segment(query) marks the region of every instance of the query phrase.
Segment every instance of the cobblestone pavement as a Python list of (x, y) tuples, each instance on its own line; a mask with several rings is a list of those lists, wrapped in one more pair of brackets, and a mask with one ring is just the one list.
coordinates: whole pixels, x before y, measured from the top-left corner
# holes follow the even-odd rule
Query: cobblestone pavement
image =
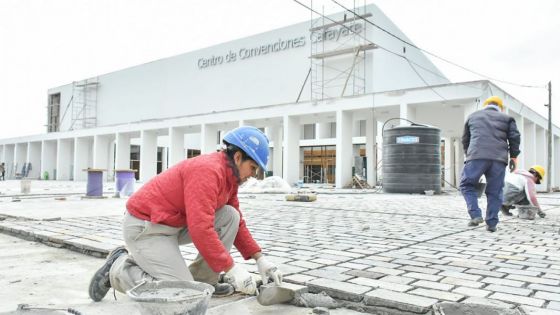
[[(520, 305), (531, 311), (547, 310), (547, 314), (560, 309), (560, 194), (539, 195), (548, 218), (531, 221), (502, 217), (496, 233), (487, 232), (483, 224), (477, 228), (467, 227), (467, 215), (463, 199), (455, 193), (433, 196), (390, 194), (336, 194), (320, 194), (317, 201), (308, 203), (286, 202), (283, 195), (240, 195), (242, 211), (250, 229), (268, 257), (280, 266), (287, 282), (306, 285), (313, 292), (325, 291), (333, 297), (366, 305), (417, 313), (426, 313), (433, 304), (443, 301), (484, 304), (511, 308)], [(22, 220), (12, 217), (0, 222), (0, 230), (49, 242), (92, 253), (103, 253), (122, 243), (119, 215), (62, 218), (56, 221)], [(195, 258), (197, 251), (193, 246), (183, 246), (181, 249), (187, 262)], [(237, 263), (243, 264), (252, 272), (256, 272), (256, 265), (242, 259), (238, 252), (234, 251), (233, 255)], [(83, 200), (91, 206), (92, 200)]]

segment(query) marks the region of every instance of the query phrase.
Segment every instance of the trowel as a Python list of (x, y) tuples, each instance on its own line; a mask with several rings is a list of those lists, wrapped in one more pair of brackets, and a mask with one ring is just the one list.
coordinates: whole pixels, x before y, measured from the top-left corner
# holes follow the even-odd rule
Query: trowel
[(273, 283), (261, 285), (257, 288), (257, 300), (261, 305), (266, 306), (285, 303), (289, 302), (293, 299), (295, 294), (294, 291), (286, 287), (280, 286)]

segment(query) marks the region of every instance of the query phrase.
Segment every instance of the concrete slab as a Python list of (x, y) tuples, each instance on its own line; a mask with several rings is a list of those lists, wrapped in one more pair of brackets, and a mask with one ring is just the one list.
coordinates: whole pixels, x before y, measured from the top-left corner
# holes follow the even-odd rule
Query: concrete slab
[(486, 305), (474, 304), (447, 303), (446, 303), (440, 303), (434, 306), (434, 315), (500, 315), (525, 315), (517, 309), (497, 308)]

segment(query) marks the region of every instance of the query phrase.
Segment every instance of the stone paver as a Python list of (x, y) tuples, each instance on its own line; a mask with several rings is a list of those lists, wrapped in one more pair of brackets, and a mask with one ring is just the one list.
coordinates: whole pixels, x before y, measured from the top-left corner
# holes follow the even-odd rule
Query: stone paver
[(383, 306), (416, 313), (425, 313), (434, 304), (439, 300), (405, 293), (400, 293), (383, 289), (378, 289), (365, 294), (364, 299), (364, 303), (367, 305)]
[[(286, 282), (309, 286), (311, 292), (324, 291), (335, 297), (372, 306), (418, 313), (426, 312), (433, 304), (446, 300), (509, 307), (522, 305), (550, 310), (560, 309), (560, 237), (558, 227), (560, 223), (560, 194), (547, 195), (547, 203), (543, 206), (548, 215), (546, 219), (522, 220), (515, 217), (501, 218), (498, 233), (487, 233), (482, 225), (475, 228), (467, 227), (467, 217), (463, 198), (455, 194), (432, 196), (389, 194), (330, 194), (319, 194), (317, 202), (307, 203), (285, 202), (282, 195), (240, 195), (241, 207), (249, 228), (266, 255), (284, 272)], [(93, 210), (96, 200), (74, 200), (67, 204), (76, 212), (88, 209), (81, 217), (65, 209), (59, 219), (45, 221), (41, 219), (56, 217), (56, 213), (38, 215), (33, 221), (33, 211), (25, 210), (25, 215), (29, 220), (8, 218), (0, 222), (0, 231), (65, 246), (83, 252), (101, 255), (122, 242), (120, 222), (124, 204), (123, 200), (102, 200), (103, 213), (98, 216)], [(17, 216), (17, 209), (30, 209), (39, 204), (41, 211), (47, 211), (54, 200), (32, 201), (23, 200), (16, 205), (0, 195), (0, 215)], [(251, 272), (257, 272), (253, 261), (245, 261), (235, 249), (232, 254), (236, 262), (242, 264)], [(197, 251), (193, 246), (185, 245), (180, 248), (186, 261), (196, 258)]]

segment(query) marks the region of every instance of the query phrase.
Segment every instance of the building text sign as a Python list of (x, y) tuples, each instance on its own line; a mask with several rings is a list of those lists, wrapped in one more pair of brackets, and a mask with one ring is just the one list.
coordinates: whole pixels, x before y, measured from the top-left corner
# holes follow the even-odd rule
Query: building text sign
[[(198, 59), (197, 63), (198, 69), (204, 69), (226, 63), (231, 63), (240, 60), (244, 60), (260, 56), (305, 46), (307, 41), (305, 35), (293, 38), (285, 39), (279, 39), (273, 42), (248, 48), (244, 47), (236, 51), (231, 50), (222, 55), (213, 56)], [(348, 36), (354, 33), (358, 34), (362, 32), (363, 28), (362, 24), (356, 24), (346, 27), (344, 26), (328, 29), (322, 32), (312, 33), (310, 37), (311, 42), (316, 43), (324, 41), (337, 41), (344, 37)]]

